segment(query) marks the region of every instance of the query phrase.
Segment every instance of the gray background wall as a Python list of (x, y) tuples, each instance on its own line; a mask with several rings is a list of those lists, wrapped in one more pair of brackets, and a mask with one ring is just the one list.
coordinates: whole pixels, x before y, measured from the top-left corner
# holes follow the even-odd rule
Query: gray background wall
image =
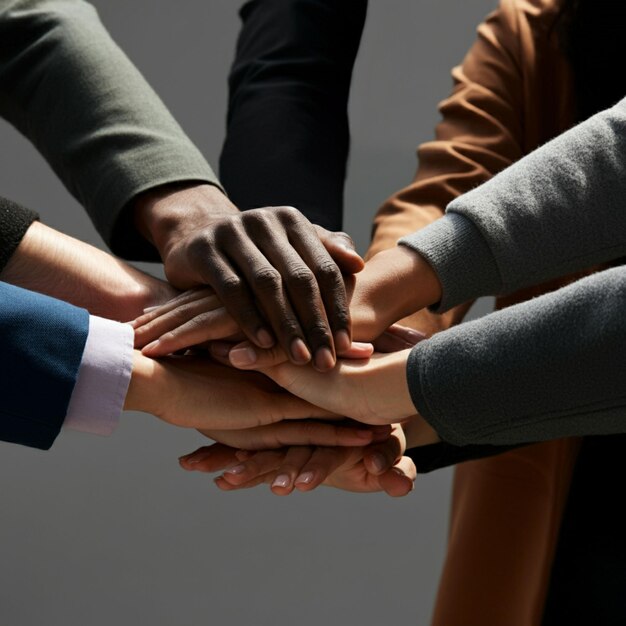
[[(188, 475), (178, 468), (176, 457), (203, 444), (199, 434), (178, 431), (144, 414), (124, 414), (120, 428), (110, 439), (65, 432), (49, 453), (0, 443), (0, 622), (8, 626), (146, 624), (154, 626), (216, 624), (223, 626), (350, 625), (368, 626), (395, 622), (423, 625), (428, 623), (444, 552), (451, 477), (449, 469), (419, 479), (411, 496), (397, 501), (381, 495), (354, 495), (323, 489), (278, 499), (265, 488), (233, 494), (220, 493), (207, 475)], [(372, 0), (350, 102), (353, 144), (347, 192), (346, 228), (365, 251), (372, 214), (389, 193), (409, 182), (415, 170), (415, 145), (430, 138), (437, 119), (436, 104), (450, 89), (449, 69), (462, 58), (482, 17), (495, 6), (495, 0)], [(102, 19), (212, 163), (216, 163), (223, 135), (225, 108), (225, 80), (238, 27), (236, 11), (240, 3), (233, 0), (171, 2), (163, 0), (97, 0)], [(0, 189), (2, 194), (39, 210), (48, 224), (102, 247), (102, 243), (86, 217), (30, 145), (5, 123), (0, 123)], [(474, 315), (484, 312), (490, 303), (481, 303)]]

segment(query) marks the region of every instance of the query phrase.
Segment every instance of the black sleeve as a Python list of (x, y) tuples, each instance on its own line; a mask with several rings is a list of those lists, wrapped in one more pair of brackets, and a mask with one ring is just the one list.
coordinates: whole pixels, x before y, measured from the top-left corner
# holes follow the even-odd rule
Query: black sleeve
[(438, 443), (408, 449), (405, 454), (411, 458), (415, 464), (418, 473), (426, 473), (463, 462), (497, 455), (522, 446), (532, 444), (507, 445), (473, 445), (457, 446), (443, 441)]
[(39, 219), (39, 215), (35, 212), (29, 209), (23, 207), (9, 200), (0, 197), (0, 272), (4, 268), (15, 251), (29, 227), (35, 221)]
[(344, 2), (333, 0), (253, 0), (244, 4), (240, 13), (243, 25), (237, 44), (236, 56), (229, 78), (229, 104), (226, 139), (220, 159), (220, 178), (231, 199), (242, 210), (262, 206), (293, 205), (314, 222), (332, 230), (340, 230), (342, 222), (343, 193), (349, 144), (347, 105), (352, 72), (366, 16), (367, 0)]

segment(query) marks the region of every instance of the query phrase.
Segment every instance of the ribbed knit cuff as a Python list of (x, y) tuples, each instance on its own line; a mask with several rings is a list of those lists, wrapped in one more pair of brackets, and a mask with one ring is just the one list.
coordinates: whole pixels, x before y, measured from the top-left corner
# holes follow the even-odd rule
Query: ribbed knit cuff
[(467, 217), (448, 211), (445, 216), (422, 229), (401, 239), (398, 243), (409, 247), (417, 252), (428, 261), (437, 274), (442, 286), (442, 300), (430, 308), (435, 312), (444, 312), (462, 303), (481, 296), (498, 294), (501, 288), (502, 282), (495, 258), (481, 233)]
[(19, 245), (26, 232), (32, 223), (40, 218), (36, 212), (23, 207), (9, 200), (0, 197), (0, 272), (4, 268)]

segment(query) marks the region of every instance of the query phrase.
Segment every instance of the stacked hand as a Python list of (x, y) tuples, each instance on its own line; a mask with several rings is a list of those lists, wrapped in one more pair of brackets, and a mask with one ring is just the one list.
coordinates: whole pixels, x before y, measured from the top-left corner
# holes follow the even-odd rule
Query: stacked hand
[(275, 495), (287, 495), (295, 491), (310, 491), (322, 484), (353, 492), (369, 492), (384, 491), (392, 496), (403, 496), (411, 491), (416, 475), (415, 468), (410, 459), (402, 456), (406, 445), (404, 434), (400, 425), (395, 425), (390, 436), (386, 432), (384, 440), (364, 447), (301, 446), (250, 453), (220, 444), (201, 448), (195, 452), (180, 459), (181, 466), (186, 470), (208, 472), (224, 471), (215, 481), (219, 488), (226, 491), (248, 488), (263, 484), (270, 484)]
[[(293, 207), (273, 207), (240, 213), (219, 189), (210, 185), (194, 185), (182, 188), (164, 187), (143, 195), (137, 201), (135, 212), (138, 226), (160, 251), (168, 279), (175, 287), (183, 289), (207, 285), (212, 289), (203, 295), (216, 295), (230, 317), (222, 320), (225, 327), (234, 321), (248, 339), (259, 347), (268, 348), (278, 343), (294, 363), (305, 363), (312, 359), (319, 370), (328, 370), (334, 366), (336, 353), (348, 349), (351, 339), (351, 328), (348, 304), (342, 273), (352, 274), (361, 270), (364, 264), (349, 236), (343, 233), (332, 233), (312, 224)], [(205, 310), (212, 310), (212, 302), (204, 302)]]
[[(419, 270), (429, 279), (427, 264), (414, 253), (401, 249), (375, 257), (356, 281), (352, 275), (364, 268), (348, 236), (313, 226), (292, 207), (275, 207), (239, 213), (215, 187), (204, 185), (152, 191), (139, 199), (135, 212), (138, 225), (161, 253), (169, 281), (177, 287), (189, 289), (165, 304), (147, 311), (133, 322), (138, 353), (168, 391), (165, 398), (156, 398), (150, 411), (180, 425), (194, 427), (220, 443), (201, 450), (183, 461), (184, 467), (212, 471), (231, 466), (217, 482), (223, 490), (270, 482), (277, 493), (311, 489), (322, 483), (359, 491), (384, 490), (393, 495), (408, 493), (416, 472), (410, 460), (402, 456), (406, 444), (402, 428), (398, 424), (416, 413), (404, 378), (408, 351), (424, 335), (392, 323), (439, 297), (427, 279), (423, 286), (424, 298), (416, 301), (404, 284), (406, 276)], [(169, 357), (158, 362), (151, 359), (206, 347), (218, 365), (198, 356)], [(346, 416), (364, 424), (387, 426), (383, 429), (321, 421)], [(352, 344), (352, 337), (373, 342), (378, 353), (372, 357), (372, 345)], [(257, 370), (261, 373), (236, 372), (232, 367)]]

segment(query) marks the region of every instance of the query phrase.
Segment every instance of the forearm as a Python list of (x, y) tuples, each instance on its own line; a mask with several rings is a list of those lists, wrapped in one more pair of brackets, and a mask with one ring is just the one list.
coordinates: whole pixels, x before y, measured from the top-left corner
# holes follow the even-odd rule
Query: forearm
[(412, 397), (419, 412), (445, 441), (456, 445), (479, 444), (515, 444), (571, 436), (624, 432), (626, 428), (623, 373), (626, 369), (624, 307), (626, 288), (626, 268), (620, 267), (596, 274), (555, 292), (452, 329), (416, 346), (409, 357), (408, 376)]
[(87, 309), (93, 314), (112, 319), (125, 320), (133, 319), (147, 307), (160, 303), (175, 295), (175, 291), (169, 285), (134, 268), (110, 255), (90, 245), (65, 235), (38, 222), (34, 222), (27, 231), (19, 245), (0, 275), (0, 280), (34, 291), (45, 294)]
[(103, 237), (116, 253), (135, 258), (158, 259), (154, 249), (135, 232), (132, 219), (123, 211), (140, 192), (162, 185), (184, 181), (206, 182), (217, 185), (217, 179), (206, 162), (138, 71), (108, 35), (92, 6), (79, 0), (5, 0), (0, 3), (0, 38), (3, 43), (0, 53), (0, 113), (30, 139), (49, 162), (68, 188), (87, 209)]
[(614, 107), (597, 115), (546, 144), (483, 185), (451, 203), (445, 217), (402, 241), (427, 259), (440, 278), (443, 287), (440, 311), (472, 298), (508, 292), (616, 259), (626, 255), (626, 216), (621, 201), (626, 191), (626, 178), (623, 165), (626, 160), (626, 99)]
[(344, 181), (349, 143), (347, 104), (352, 71), (366, 15), (367, 0), (356, 0), (346, 3), (329, 0), (260, 0), (246, 3), (241, 12), (242, 27), (238, 40), (236, 56), (229, 78), (229, 104), (226, 139), (220, 160), (220, 175), (229, 194), (242, 210), (263, 206), (293, 205), (311, 221), (332, 230), (341, 230)]
[[(388, 250), (382, 251), (368, 261), (364, 270), (356, 276), (356, 282), (351, 302), (351, 311), (353, 318), (355, 340), (371, 341), (391, 325), (440, 300), (441, 288), (438, 278), (429, 264), (420, 255), (405, 247), (397, 246)], [(430, 334), (438, 330), (439, 320), (431, 319), (427, 328), (417, 327), (421, 331)]]
[[(371, 263), (377, 254), (396, 249), (398, 239), (427, 226), (443, 215), (443, 209), (433, 205), (425, 206), (419, 203), (419, 197), (424, 183), (417, 182), (409, 188), (417, 196), (415, 205), (400, 201), (395, 197), (387, 201), (377, 214), (373, 239), (366, 255), (367, 263)], [(425, 308), (406, 313), (406, 317), (394, 320), (403, 325), (424, 332), (428, 337), (461, 322), (473, 303), (469, 302), (460, 305), (444, 313), (437, 313)], [(396, 290), (395, 299), (406, 290), (411, 290), (415, 279), (410, 272), (395, 281), (404, 283), (404, 288)], [(378, 307), (383, 300), (377, 297)], [(429, 298), (438, 297), (438, 294), (431, 294)], [(401, 252), (404, 248), (400, 248), (394, 255)], [(405, 312), (411, 307), (403, 308)], [(386, 282), (386, 277), (381, 279)]]

